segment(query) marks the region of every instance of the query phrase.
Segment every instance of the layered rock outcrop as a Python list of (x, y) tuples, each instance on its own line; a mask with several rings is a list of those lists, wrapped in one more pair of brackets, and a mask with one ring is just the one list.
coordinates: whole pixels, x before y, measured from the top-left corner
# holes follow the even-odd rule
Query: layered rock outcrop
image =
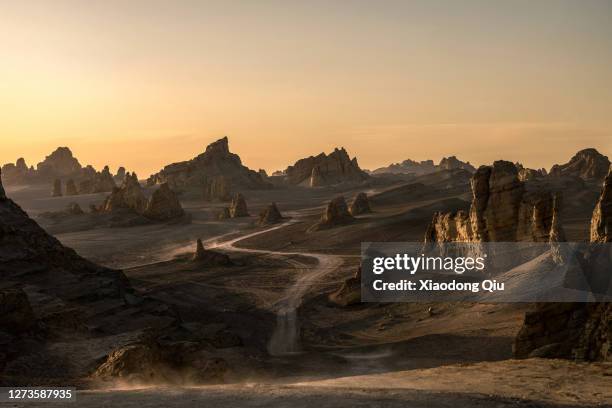
[(220, 175), (218, 176), (206, 177), (203, 183), (203, 196), (204, 200), (211, 201), (227, 201), (231, 200), (231, 182), (230, 178)]
[(147, 203), (146, 207), (143, 213), (144, 216), (151, 219), (159, 221), (164, 221), (182, 217), (185, 213), (176, 195), (169, 187), (167, 183), (163, 183), (151, 196)]
[(331, 185), (346, 182), (362, 182), (369, 177), (359, 166), (356, 158), (351, 159), (344, 148), (336, 149), (328, 155), (324, 153), (299, 160), (293, 166), (289, 166), (283, 173), (288, 183), (294, 185), (301, 185), (313, 187), (327, 185)]
[(315, 231), (348, 224), (355, 220), (353, 216), (349, 212), (347, 204), (343, 196), (338, 196), (329, 202), (322, 216), (321, 220), (310, 228), (310, 231)]
[(367, 195), (365, 192), (359, 192), (354, 198), (350, 206), (349, 211), (351, 215), (355, 216), (363, 214), (370, 213), (371, 209)]
[(71, 177), (77, 174), (81, 171), (82, 167), (78, 160), (73, 155), (71, 151), (68, 147), (59, 147), (41, 162), (37, 164), (37, 173), (47, 179)]
[(553, 216), (558, 210), (554, 192), (543, 190), (527, 190), (524, 182), (519, 180), (517, 168), (513, 163), (505, 161), (497, 161), (491, 166), (481, 166), (471, 179), (472, 201), (469, 213), (462, 211), (451, 213), (435, 213), (425, 236), (425, 242), (486, 242), (490, 241), (509, 242), (524, 241), (545, 242), (549, 241), (553, 224)]
[(249, 215), (247, 204), (245, 199), (243, 195), (239, 193), (237, 193), (232, 200), (229, 210), (231, 218), (248, 217)]
[(578, 177), (584, 180), (591, 180), (599, 182), (607, 176), (610, 165), (610, 161), (607, 156), (602, 155), (595, 148), (588, 148), (578, 152), (572, 157), (568, 163), (559, 165), (554, 165), (550, 170), (549, 175), (553, 177), (567, 176)]
[(262, 226), (267, 225), (276, 224), (282, 221), (283, 218), (278, 208), (275, 203), (271, 203), (268, 207), (261, 212), (258, 223)]
[(592, 215), (590, 230), (590, 238), (591, 242), (612, 242), (612, 165), (604, 181), (601, 193)]
[(158, 173), (151, 175), (147, 181), (148, 186), (167, 182), (172, 189), (179, 191), (193, 189), (202, 190), (207, 188), (207, 184), (219, 177), (225, 177), (233, 188), (254, 189), (263, 189), (272, 188), (271, 184), (264, 180), (259, 173), (250, 169), (243, 165), (239, 156), (229, 151), (228, 139), (225, 137), (209, 145), (203, 153), (191, 160), (172, 164), (165, 167)]
[[(538, 303), (531, 312), (526, 313), (524, 323), (515, 340), (513, 349), (516, 358), (538, 357), (565, 358), (583, 360), (612, 361), (612, 303)], [(597, 270), (601, 268), (600, 260), (604, 260), (604, 268), (609, 268), (611, 256), (610, 244), (612, 236), (608, 233), (612, 216), (612, 197), (610, 187), (611, 178), (609, 169), (597, 206), (594, 211), (591, 223), (591, 241), (594, 245), (589, 249), (581, 263), (582, 272), (588, 280), (590, 266), (596, 265)]]
[(448, 157), (444, 157), (440, 162), (437, 167), (441, 170), (450, 170), (463, 169), (473, 174), (477, 169), (468, 162), (464, 162), (460, 160), (455, 156)]

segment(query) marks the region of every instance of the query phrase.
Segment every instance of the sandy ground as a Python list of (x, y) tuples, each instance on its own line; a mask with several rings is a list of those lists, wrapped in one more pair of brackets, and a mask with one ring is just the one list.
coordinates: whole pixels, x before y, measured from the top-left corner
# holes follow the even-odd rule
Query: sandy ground
[[(170, 226), (161, 224), (124, 228), (98, 228), (65, 232), (57, 238), (88, 258), (108, 266), (122, 267), (136, 289), (177, 307), (186, 320), (225, 325), (238, 332), (248, 346), (239, 352), (227, 351), (225, 357), (239, 373), (235, 384), (203, 387), (162, 387), (139, 389), (92, 390), (79, 392), (79, 406), (167, 407), (174, 406), (253, 407), (371, 406), (398, 407), (612, 406), (612, 376), (610, 364), (581, 364), (551, 360), (511, 360), (511, 345), (528, 305), (428, 304), (385, 304), (338, 308), (327, 301), (326, 295), (355, 272), (361, 240), (420, 240), (433, 211), (450, 209), (461, 203), (457, 195), (411, 201), (408, 205), (374, 206), (374, 212), (349, 226), (308, 235), (304, 232), (319, 216), (322, 204), (337, 192), (323, 189), (287, 195), (287, 191), (270, 191), (247, 194), (252, 217), (221, 222), (214, 220), (215, 205), (193, 202), (182, 203), (192, 217), (191, 224)], [(271, 358), (265, 350), (280, 323), (275, 316), (289, 300), (296, 311), (301, 354)], [(200, 268), (187, 261), (197, 237), (230, 254), (236, 265), (226, 268)], [(69, 198), (38, 198), (42, 192), (25, 189), (13, 192), (18, 202), (31, 214), (64, 208)], [(293, 223), (258, 236), (255, 215), (268, 202), (275, 201)], [(100, 196), (85, 196), (82, 203), (102, 201)], [(98, 358), (108, 345), (89, 351)], [(47, 402), (23, 406), (63, 406)], [(95, 344), (74, 345), (86, 350)], [(248, 236), (247, 240), (234, 241), (236, 236)]]

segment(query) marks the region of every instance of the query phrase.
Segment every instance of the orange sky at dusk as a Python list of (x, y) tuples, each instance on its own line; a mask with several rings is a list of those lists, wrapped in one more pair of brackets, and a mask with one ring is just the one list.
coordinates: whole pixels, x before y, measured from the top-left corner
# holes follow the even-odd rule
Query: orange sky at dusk
[(86, 2), (61, 0), (0, 3), (0, 163), (13, 162), (19, 157), (34, 165), (58, 146), (69, 146), (82, 164), (124, 166), (144, 177), (171, 162), (188, 159), (203, 151), (207, 144), (227, 134), (231, 148), (250, 168), (281, 169), (302, 157), (343, 146), (365, 167), (371, 169), (406, 159), (435, 159), (454, 154), (477, 165), (502, 158), (521, 162), (530, 167), (547, 167), (567, 160), (580, 148), (593, 147), (611, 157), (612, 151), (612, 1), (481, 1), (283, 2), (129, 1)]

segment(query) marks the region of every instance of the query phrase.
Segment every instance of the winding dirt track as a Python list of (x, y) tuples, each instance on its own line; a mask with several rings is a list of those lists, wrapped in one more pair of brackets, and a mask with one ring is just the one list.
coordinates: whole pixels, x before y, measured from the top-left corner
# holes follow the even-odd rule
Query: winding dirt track
[[(298, 275), (297, 279), (286, 291), (281, 299), (275, 306), (277, 317), (277, 324), (268, 346), (271, 355), (281, 355), (292, 354), (300, 352), (299, 335), (299, 325), (297, 311), (304, 297), (315, 283), (326, 275), (333, 272), (342, 265), (343, 261), (342, 257), (334, 255), (313, 253), (272, 251), (268, 250), (237, 247), (236, 243), (268, 232), (282, 228), (298, 221), (292, 220), (285, 223), (263, 230), (240, 236), (227, 241), (218, 243), (212, 247), (228, 251), (263, 254), (276, 257), (281, 257), (295, 268)], [(318, 264), (314, 267), (291, 257), (296, 255), (315, 258)]]

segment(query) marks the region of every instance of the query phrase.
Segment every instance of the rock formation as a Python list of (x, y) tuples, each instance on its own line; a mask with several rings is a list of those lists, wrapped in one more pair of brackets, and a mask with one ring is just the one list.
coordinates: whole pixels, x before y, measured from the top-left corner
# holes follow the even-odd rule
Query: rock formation
[(203, 184), (203, 196), (204, 200), (211, 201), (227, 201), (231, 200), (231, 183), (230, 179), (224, 176), (220, 175), (221, 176), (206, 177), (206, 178)]
[(344, 196), (338, 196), (329, 202), (320, 221), (309, 230), (313, 231), (336, 227), (336, 226), (345, 225), (355, 220), (349, 212)]
[(351, 215), (356, 216), (362, 214), (370, 213), (371, 211), (368, 198), (366, 193), (362, 192), (356, 195), (352, 202), (350, 206), (349, 211)]
[(600, 197), (593, 212), (590, 229), (590, 238), (591, 242), (612, 242), (612, 165), (604, 181)]
[(222, 220), (231, 218), (231, 215), (229, 207), (223, 207), (221, 211), (217, 214), (217, 218), (218, 220)]
[(225, 254), (216, 251), (210, 250), (205, 249), (201, 240), (202, 239), (198, 239), (196, 245), (196, 251), (194, 255), (193, 260), (201, 264), (208, 266), (226, 266), (231, 264), (230, 258)]
[(456, 156), (451, 156), (449, 157), (444, 157), (440, 162), (437, 167), (441, 170), (452, 170), (461, 169), (469, 171), (471, 173), (473, 173), (477, 170), (468, 162), (463, 162), (459, 160)]
[(264, 180), (259, 173), (248, 168), (243, 165), (239, 156), (230, 152), (227, 136), (207, 146), (205, 152), (191, 160), (172, 164), (165, 167), (158, 173), (152, 175), (147, 181), (148, 186), (167, 182), (171, 188), (177, 191), (193, 189), (201, 190), (206, 187), (206, 183), (220, 176), (226, 177), (231, 187), (247, 189), (263, 189), (272, 188), (271, 184)]
[(109, 212), (125, 209), (132, 210), (141, 215), (145, 210), (147, 206), (147, 202), (137, 177), (136, 173), (127, 173), (123, 184), (119, 187), (114, 188), (111, 194), (106, 199), (102, 207), (102, 211)]
[(275, 203), (273, 201), (266, 209), (261, 212), (259, 220), (259, 224), (260, 226), (275, 224), (281, 222), (283, 218)]
[[(537, 357), (566, 358), (582, 360), (612, 361), (612, 303), (537, 303), (532, 311), (526, 313), (524, 323), (515, 340), (513, 348), (514, 355), (518, 358)], [(611, 177), (609, 171), (603, 186), (601, 194), (591, 222), (591, 242), (595, 244), (589, 251), (582, 264), (585, 274), (589, 268), (587, 264), (598, 261), (598, 254), (610, 264), (610, 249), (609, 244), (612, 240), (612, 235), (608, 234), (612, 213), (610, 187)]]
[(242, 194), (237, 193), (232, 200), (229, 210), (231, 218), (244, 217), (248, 217), (249, 215), (247, 205), (245, 200)]
[(76, 175), (81, 171), (82, 167), (78, 160), (73, 155), (71, 151), (68, 147), (58, 147), (58, 148), (37, 165), (37, 172), (42, 176), (49, 179), (67, 177)]
[(26, 184), (32, 182), (33, 179), (36, 172), (33, 168), (28, 168), (24, 159), (19, 157), (15, 164), (11, 163), (6, 164), (2, 166), (3, 182), (7, 184)]
[(578, 152), (572, 157), (568, 163), (560, 165), (554, 165), (548, 174), (553, 177), (568, 176), (578, 177), (584, 180), (592, 180), (598, 182), (607, 176), (610, 165), (610, 160), (605, 156), (601, 154), (594, 148), (588, 148)]
[(78, 191), (75, 183), (73, 179), (69, 179), (66, 183), (66, 188), (65, 192), (67, 196), (71, 196), (78, 195)]
[(362, 182), (369, 177), (359, 166), (356, 158), (351, 159), (344, 148), (336, 149), (328, 155), (322, 153), (317, 156), (312, 156), (297, 161), (293, 166), (289, 166), (284, 172), (288, 183), (295, 185), (315, 186), (330, 185), (345, 182)]
[(6, 195), (2, 182), (2, 171), (0, 168), (0, 200), (2, 200), (6, 199)]
[(547, 174), (545, 169), (535, 170), (536, 169), (525, 168), (521, 166), (519, 170), (518, 176), (520, 181), (529, 181), (543, 178)]
[(470, 173), (474, 173), (477, 170), (468, 162), (464, 162), (460, 160), (455, 156), (442, 158), (438, 165), (434, 164), (434, 160), (426, 160), (419, 162), (409, 159), (402, 162), (392, 164), (386, 167), (378, 168), (371, 173), (377, 175), (388, 173), (397, 174), (412, 174), (416, 176), (419, 176), (445, 170), (449, 171), (454, 170), (464, 170)]
[(62, 192), (62, 184), (60, 179), (55, 179), (54, 183), (53, 184), (52, 197), (60, 197), (63, 195)]
[(547, 242), (550, 238), (553, 216), (557, 203), (554, 192), (543, 190), (527, 191), (524, 182), (519, 180), (517, 168), (513, 163), (505, 161), (497, 161), (491, 166), (481, 166), (471, 179), (472, 201), (469, 213), (462, 211), (451, 213), (436, 213), (426, 233), (425, 242), (447, 242), (451, 241), (470, 242), (485, 242), (490, 241), (509, 242), (524, 241)]
[(148, 218), (159, 221), (164, 221), (182, 217), (185, 213), (176, 195), (169, 187), (167, 183), (163, 183), (152, 195), (148, 201), (145, 209), (143, 215)]
[(114, 181), (119, 184), (123, 183), (124, 180), (126, 175), (126, 171), (125, 167), (121, 166), (120, 166), (117, 171), (117, 173), (114, 177)]
[(84, 214), (84, 212), (78, 203), (74, 202), (71, 202), (67, 207), (66, 212), (71, 215), (79, 215)]
[(360, 303), (361, 301), (361, 267), (359, 267), (353, 276), (345, 280), (339, 289), (332, 293), (328, 297), (329, 301), (338, 305), (344, 307)]

